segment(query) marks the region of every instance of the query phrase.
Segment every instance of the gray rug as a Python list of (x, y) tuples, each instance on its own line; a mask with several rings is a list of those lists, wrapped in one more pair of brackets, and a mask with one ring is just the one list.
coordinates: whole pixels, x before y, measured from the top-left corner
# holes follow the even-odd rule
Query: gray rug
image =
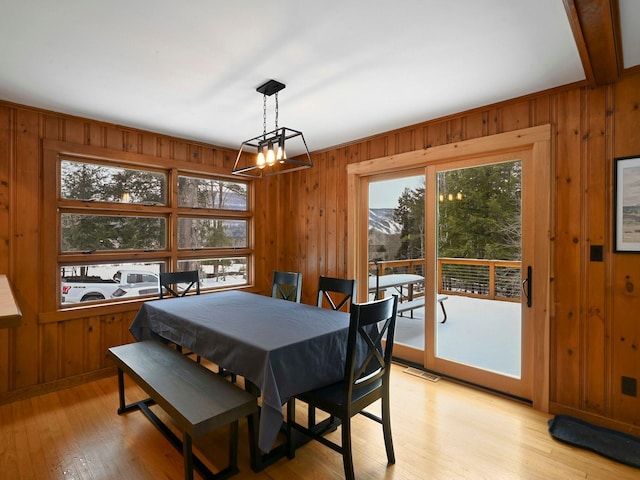
[(640, 468), (640, 438), (602, 427), (596, 426), (582, 420), (568, 416), (558, 415), (549, 421), (549, 432), (554, 438), (575, 446), (593, 451), (608, 458), (633, 467)]

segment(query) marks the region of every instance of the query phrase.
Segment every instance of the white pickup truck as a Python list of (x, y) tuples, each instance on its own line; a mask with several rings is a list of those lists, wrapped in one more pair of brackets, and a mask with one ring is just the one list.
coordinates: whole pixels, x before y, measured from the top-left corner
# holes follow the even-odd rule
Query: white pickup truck
[(104, 279), (98, 276), (70, 277), (66, 277), (62, 278), (62, 303), (75, 303), (101, 300), (111, 298), (118, 288), (147, 287), (155, 287), (157, 290), (159, 286), (159, 277), (155, 272), (140, 270), (118, 270), (111, 279)]

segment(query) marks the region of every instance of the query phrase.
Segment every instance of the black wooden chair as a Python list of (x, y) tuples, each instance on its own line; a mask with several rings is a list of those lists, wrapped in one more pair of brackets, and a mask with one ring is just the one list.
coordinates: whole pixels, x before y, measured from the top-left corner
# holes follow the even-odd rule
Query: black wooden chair
[[(295, 447), (292, 437), (293, 429), (297, 430), (342, 454), (346, 479), (355, 479), (351, 443), (351, 418), (359, 413), (377, 422), (382, 425), (388, 463), (395, 463), (390, 421), (389, 382), (396, 321), (397, 303), (397, 296), (361, 304), (352, 304), (351, 308), (345, 368), (342, 380), (332, 385), (297, 395), (289, 400), (287, 411), (287, 426), (289, 453), (290, 459), (295, 456)], [(295, 422), (295, 402), (296, 398), (331, 415), (341, 421), (341, 445), (322, 436), (336, 427), (329, 422), (326, 429), (310, 429)], [(377, 400), (381, 400), (381, 418), (363, 409)]]
[(302, 283), (302, 273), (275, 271), (273, 276), (272, 289), (272, 297), (300, 303), (301, 299)]
[[(159, 298), (161, 299), (166, 296), (175, 297), (183, 297), (194, 291), (196, 295), (200, 295), (199, 273), (196, 269), (191, 271), (167, 272), (161, 272), (159, 277), (160, 287), (160, 291)], [(192, 355), (194, 352), (184, 351), (182, 345), (176, 345), (176, 349), (185, 355)], [(201, 361), (201, 357), (197, 354), (196, 360), (199, 364)]]
[[(160, 298), (164, 298), (165, 293), (174, 297), (183, 297), (193, 291), (195, 295), (200, 295), (200, 291), (199, 274), (197, 270), (191, 271), (169, 272), (160, 273)], [(231, 380), (235, 383), (236, 379), (236, 375), (219, 366), (218, 373), (223, 376), (231, 376)], [(183, 351), (182, 346), (176, 345), (176, 349), (186, 355), (191, 355), (195, 352)], [(199, 364), (201, 360), (200, 355), (196, 355), (196, 360)], [(177, 285), (187, 285), (183, 289)]]
[[(318, 284), (317, 302), (317, 306), (322, 309), (327, 304), (332, 310), (349, 312), (352, 304), (356, 301), (356, 288), (357, 284), (355, 279), (348, 279), (320, 276)], [(309, 405), (308, 412), (308, 427), (313, 428), (315, 424), (315, 409)]]
[[(169, 272), (160, 272), (160, 298), (164, 298), (165, 295), (169, 295), (175, 297), (182, 297), (192, 292), (192, 289), (195, 289), (195, 294), (199, 295), (200, 291), (199, 274), (197, 270), (191, 271)], [(180, 288), (179, 285), (186, 285), (186, 287)]]
[(352, 279), (345, 279), (321, 276), (319, 278), (317, 301), (317, 306), (322, 308), (326, 302), (333, 310), (340, 310), (348, 312), (352, 303), (355, 302), (356, 294), (356, 280)]

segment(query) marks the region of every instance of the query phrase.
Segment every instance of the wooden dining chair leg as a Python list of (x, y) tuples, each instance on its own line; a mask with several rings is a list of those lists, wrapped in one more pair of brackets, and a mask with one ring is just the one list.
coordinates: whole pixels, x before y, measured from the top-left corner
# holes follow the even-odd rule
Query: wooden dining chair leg
[(382, 415), (383, 433), (387, 457), (389, 464), (395, 464), (395, 457), (393, 444), (391, 431), (390, 412), (390, 407), (388, 399), (382, 398)]
[(342, 423), (342, 448), (343, 462), (346, 480), (355, 480), (354, 468), (352, 455), (351, 432), (351, 418), (346, 418)]

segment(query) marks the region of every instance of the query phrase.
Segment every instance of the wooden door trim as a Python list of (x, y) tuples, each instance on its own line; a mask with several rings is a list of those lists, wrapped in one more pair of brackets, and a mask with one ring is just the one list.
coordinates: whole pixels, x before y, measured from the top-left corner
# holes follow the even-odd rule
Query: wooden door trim
[[(348, 217), (347, 266), (348, 275), (357, 278), (367, 278), (367, 248), (358, 248), (366, 239), (367, 232), (361, 221), (368, 209), (368, 201), (363, 190), (364, 177), (380, 174), (405, 170), (477, 156), (484, 156), (521, 150), (531, 150), (534, 164), (544, 165), (543, 171), (536, 172), (535, 197), (544, 203), (541, 209), (544, 213), (540, 233), (534, 237), (535, 278), (540, 287), (534, 297), (533, 356), (532, 403), (535, 409), (547, 412), (549, 408), (550, 356), (550, 316), (551, 240), (552, 236), (550, 212), (552, 191), (551, 187), (552, 155), (552, 127), (550, 124), (448, 144), (350, 164), (347, 168), (349, 191)], [(358, 288), (358, 301), (366, 299), (366, 282), (360, 281)], [(550, 195), (543, 195), (546, 190)]]

